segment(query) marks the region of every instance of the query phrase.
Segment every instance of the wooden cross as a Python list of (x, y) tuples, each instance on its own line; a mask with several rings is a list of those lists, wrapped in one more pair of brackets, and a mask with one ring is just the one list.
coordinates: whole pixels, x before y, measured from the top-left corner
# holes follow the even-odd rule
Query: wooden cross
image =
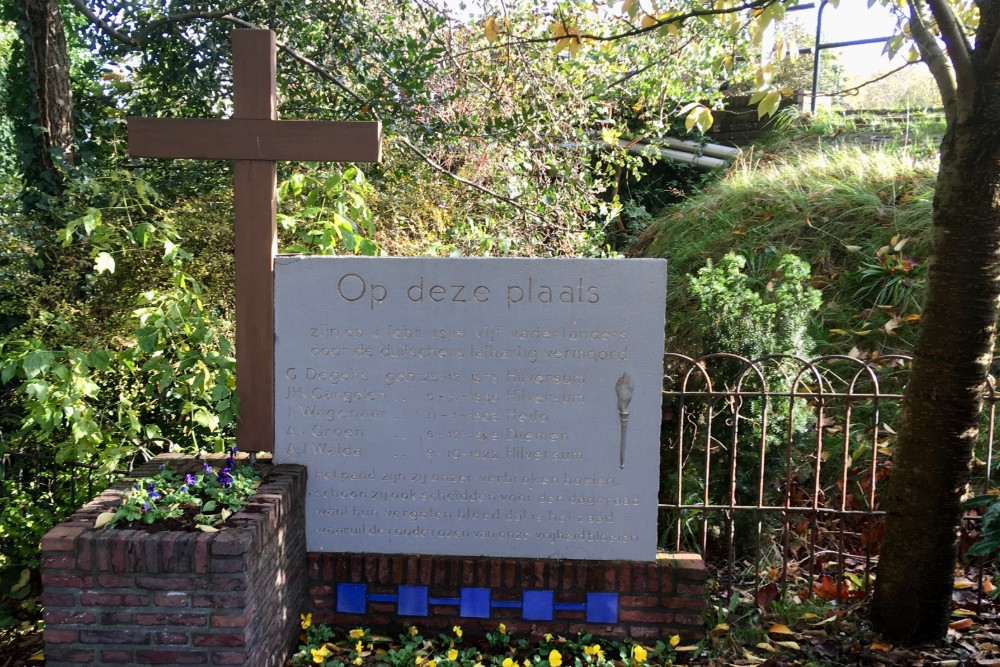
[(240, 401), (237, 442), (241, 450), (251, 452), (274, 451), (274, 323), (273, 260), (277, 250), (276, 215), (276, 164), (277, 160), (379, 162), (381, 147), (381, 125), (375, 122), (279, 121), (276, 114), (276, 39), (271, 30), (237, 30), (232, 33), (234, 109), (231, 119), (190, 119), (128, 118), (128, 148), (130, 155), (142, 157), (234, 160), (237, 391)]

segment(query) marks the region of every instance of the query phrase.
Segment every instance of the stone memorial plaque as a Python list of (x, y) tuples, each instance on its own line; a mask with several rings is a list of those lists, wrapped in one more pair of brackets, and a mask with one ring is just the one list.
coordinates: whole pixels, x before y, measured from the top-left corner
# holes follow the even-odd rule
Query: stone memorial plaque
[(307, 538), (309, 551), (629, 560), (655, 560), (666, 264), (664, 260), (598, 260), (365, 258), (279, 256), (275, 268), (275, 461), (308, 465)]

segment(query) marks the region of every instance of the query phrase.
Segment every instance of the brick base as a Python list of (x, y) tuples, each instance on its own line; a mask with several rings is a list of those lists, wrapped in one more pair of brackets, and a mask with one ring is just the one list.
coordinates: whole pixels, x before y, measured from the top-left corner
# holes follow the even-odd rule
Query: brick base
[[(217, 533), (92, 529), (98, 513), (117, 506), (127, 484), (108, 490), (42, 538), (42, 570), (46, 660), (49, 665), (213, 664), (270, 667), (280, 665), (299, 634), (299, 613), (312, 610), (315, 622), (343, 628), (365, 627), (384, 632), (396, 632), (411, 623), (423, 630), (446, 630), (459, 623), (470, 636), (495, 630), (500, 621), (521, 634), (588, 632), (598, 636), (652, 640), (680, 633), (686, 640), (703, 634), (706, 569), (700, 557), (689, 554), (661, 554), (655, 562), (644, 563), (361, 554), (305, 553), (304, 507), (306, 472), (302, 466), (283, 465), (272, 467), (248, 506)], [(181, 473), (201, 465), (185, 457), (163, 456), (135, 471), (138, 477), (154, 475), (160, 463), (170, 461)]]
[(605, 637), (655, 639), (677, 633), (688, 639), (702, 636), (707, 571), (701, 558), (692, 554), (662, 554), (652, 563), (472, 558), (458, 557), (309, 553), (309, 590), (315, 621), (342, 627), (367, 627), (385, 632), (398, 631), (403, 624), (413, 624), (422, 629), (449, 629), (456, 623), (473, 635), (494, 630), (500, 622), (521, 633), (575, 633), (581, 630)]
[[(224, 530), (214, 533), (190, 532), (147, 532), (140, 530), (92, 529), (98, 513), (117, 506), (127, 484), (110, 489), (42, 537), (42, 570), (46, 660), (48, 665), (91, 664), (111, 665), (184, 664), (238, 665), (267, 667), (281, 665), (299, 632), (299, 614), (305, 606), (305, 543), (304, 520), (305, 468), (286, 464), (272, 468), (245, 509), (229, 519)], [(196, 472), (200, 465), (189, 458), (167, 455), (136, 470), (136, 477), (153, 476), (161, 463), (168, 461), (178, 470)]]

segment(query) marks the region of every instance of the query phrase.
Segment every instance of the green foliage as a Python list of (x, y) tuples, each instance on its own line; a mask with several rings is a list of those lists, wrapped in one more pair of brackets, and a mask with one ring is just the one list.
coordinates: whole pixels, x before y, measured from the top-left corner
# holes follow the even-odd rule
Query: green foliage
[[(661, 488), (677, 488), (676, 474), (684, 475), (683, 490), (703, 493), (707, 482), (712, 503), (754, 504), (768, 501), (758, 494), (777, 491), (770, 486), (761, 489), (759, 479), (780, 479), (786, 443), (794, 447), (809, 429), (812, 416), (803, 399), (786, 399), (788, 392), (804, 390), (800, 365), (787, 356), (811, 357), (813, 344), (807, 332), (809, 320), (821, 304), (820, 292), (810, 285), (809, 265), (793, 255), (765, 255), (766, 261), (758, 261), (751, 272), (745, 257), (729, 252), (716, 264), (710, 261), (689, 280), (689, 288), (700, 306), (691, 319), (701, 345), (697, 356), (719, 354), (725, 355), (702, 362), (702, 368), (712, 381), (711, 391), (761, 392), (761, 398), (735, 399), (730, 403), (715, 402), (715, 411), (691, 416), (695, 420), (686, 424), (685, 442), (696, 443), (702, 422), (712, 421), (710, 432), (720, 447), (710, 468), (696, 456), (679, 472), (672, 463), (665, 463)], [(744, 513), (735, 531), (739, 549), (745, 548), (752, 536), (753, 518)], [(676, 461), (676, 452), (661, 457), (666, 462)], [(753, 367), (745, 360), (761, 360)], [(731, 479), (736, 485), (730, 490)]]
[(643, 254), (668, 258), (671, 289), (668, 294), (669, 349), (697, 354), (700, 344), (688, 323), (698, 305), (683, 277), (698, 270), (707, 257), (717, 260), (728, 252), (738, 252), (752, 263), (790, 252), (805, 258), (812, 266), (813, 284), (823, 292), (823, 305), (809, 325), (819, 353), (881, 354), (911, 349), (919, 319), (926, 263), (929, 255), (931, 206), (937, 162), (935, 145), (943, 128), (939, 118), (914, 116), (905, 124), (877, 118), (822, 116), (801, 122), (792, 118), (764, 144), (747, 153), (722, 179), (708, 185), (692, 197), (663, 211), (644, 236)]
[(979, 530), (979, 539), (966, 552), (971, 556), (995, 556), (1000, 548), (1000, 497), (996, 494), (991, 493), (978, 496), (969, 499), (963, 503), (963, 509), (979, 509), (986, 508), (982, 512), (981, 524)]
[(810, 285), (809, 265), (793, 255), (784, 255), (768, 268), (766, 284), (753, 286), (751, 277), (745, 271), (747, 259), (734, 253), (727, 253), (715, 267), (711, 260), (689, 280), (690, 291), (699, 301), (698, 319), (705, 353), (728, 352), (752, 359), (767, 354), (809, 354), (813, 347), (807, 333), (809, 318), (821, 305), (821, 293)]
[(241, 510), (260, 482), (260, 476), (255, 467), (240, 464), (236, 459), (236, 446), (227, 450), (228, 455), (224, 467), (217, 471), (208, 461), (203, 463), (204, 470), (197, 474), (188, 473), (182, 476), (165, 465), (156, 476), (137, 480), (131, 490), (125, 495), (119, 508), (98, 517), (97, 526), (113, 527), (121, 523), (137, 522), (147, 524), (171, 520), (181, 527), (191, 527), (213, 532), (231, 516)]
[(193, 248), (213, 238), (211, 213), (188, 217), (181, 206), (171, 216), (156, 205), (163, 200), (148, 184), (129, 173), (110, 170), (98, 176), (82, 176), (67, 187), (60, 211), (66, 221), (59, 227), (29, 224), (21, 213), (8, 213), (0, 237), (8, 253), (0, 267), (0, 310), (6, 317), (8, 333), (0, 338), (0, 384), (5, 407), (1, 424), (0, 456), (10, 455), (17, 471), (18, 451), (27, 450), (39, 458), (39, 472), (61, 467), (33, 478), (0, 479), (5, 500), (0, 515), (0, 539), (4, 544), (0, 570), (35, 563), (39, 536), (79, 506), (89, 491), (84, 471), (74, 480), (73, 463), (93, 465), (94, 492), (102, 489), (115, 469), (169, 446), (220, 450), (232, 438), (236, 409), (230, 296), (208, 293), (203, 278), (214, 282), (215, 261), (209, 252), (198, 265), (183, 245), (178, 225), (207, 224), (205, 233), (194, 235)]
[[(284, 231), (294, 233), (294, 239), (282, 248), (282, 252), (322, 255), (331, 255), (343, 250), (353, 254), (376, 255), (379, 247), (370, 238), (375, 232), (372, 216), (365, 199), (371, 195), (371, 188), (362, 171), (355, 167), (350, 167), (342, 172), (334, 171), (328, 175), (317, 172), (296, 172), (280, 184), (278, 191), (279, 200), (289, 212), (278, 214), (278, 223)], [(292, 208), (304, 198), (304, 206)]]

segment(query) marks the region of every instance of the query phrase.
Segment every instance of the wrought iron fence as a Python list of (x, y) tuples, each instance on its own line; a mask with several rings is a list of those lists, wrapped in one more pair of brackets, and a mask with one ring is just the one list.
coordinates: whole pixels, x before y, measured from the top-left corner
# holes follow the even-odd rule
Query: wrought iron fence
[[(782, 594), (795, 582), (811, 593), (826, 578), (837, 587), (851, 585), (857, 592), (866, 590), (877, 559), (884, 513), (879, 503), (879, 487), (888, 475), (903, 390), (909, 373), (910, 357), (899, 355), (862, 360), (846, 356), (828, 356), (811, 359), (775, 354), (751, 360), (733, 354), (714, 354), (695, 359), (674, 353), (665, 354), (660, 505), (660, 546), (669, 550), (695, 550), (720, 569), (724, 584), (759, 588), (774, 582)], [(57, 462), (49, 448), (21, 441), (0, 445), (0, 507), (17, 494), (29, 496), (34, 507), (55, 516), (68, 514), (109, 480), (97, 477), (95, 467), (81, 462)], [(979, 494), (990, 488), (996, 425), (997, 392), (991, 383), (974, 463), (973, 490)], [(145, 443), (138, 449), (146, 456), (170, 443)], [(9, 553), (10, 545), (0, 536), (0, 552)]]
[(96, 464), (82, 460), (61, 461), (51, 444), (38, 442), (22, 436), (15, 439), (5, 438), (0, 430), (0, 510), (9, 507), (20, 508), (25, 526), (24, 533), (0, 531), (0, 553), (9, 556), (31, 552), (31, 546), (15, 543), (31, 535), (33, 539), (40, 536), (33, 533), (56, 524), (120, 477), (127, 474), (138, 460), (145, 460), (162, 450), (167, 452), (170, 442), (162, 439), (146, 440), (136, 445), (132, 457), (125, 462), (128, 468), (102, 473)]
[[(783, 595), (793, 583), (829, 597), (865, 594), (877, 559), (884, 513), (879, 503), (879, 486), (888, 476), (903, 391), (912, 359), (901, 355), (862, 360), (846, 356), (830, 356), (808, 359), (785, 355), (771, 355), (752, 360), (730, 354), (714, 354), (695, 359), (679, 354), (665, 355), (663, 451), (660, 514), (661, 547), (697, 551), (718, 568), (726, 585), (740, 582), (757, 594), (762, 586), (774, 584)], [(989, 392), (975, 464), (974, 486), (983, 493), (989, 487), (995, 429), (996, 391)]]

